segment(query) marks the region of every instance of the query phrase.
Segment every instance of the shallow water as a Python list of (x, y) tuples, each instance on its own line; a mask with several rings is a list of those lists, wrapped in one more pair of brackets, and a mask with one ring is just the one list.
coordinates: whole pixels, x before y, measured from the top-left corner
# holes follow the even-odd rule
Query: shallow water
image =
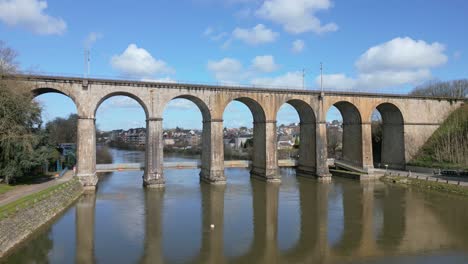
[[(468, 263), (468, 199), (439, 193), (419, 191), (390, 186), (378, 182), (365, 183), (335, 178), (332, 183), (318, 183), (313, 180), (296, 177), (292, 169), (281, 169), (282, 185), (269, 184), (250, 179), (248, 169), (226, 169), (227, 182), (226, 186), (212, 186), (199, 183), (199, 170), (189, 170), (165, 170), (166, 186), (163, 190), (147, 190), (142, 187), (142, 172), (117, 172), (100, 176), (97, 194), (84, 196), (53, 223), (40, 231), (34, 237), (3, 260), (10, 263), (74, 263), (316, 263)], [(139, 162), (145, 157), (141, 152), (112, 150), (115, 162)], [(180, 161), (178, 157), (170, 157), (165, 161)]]

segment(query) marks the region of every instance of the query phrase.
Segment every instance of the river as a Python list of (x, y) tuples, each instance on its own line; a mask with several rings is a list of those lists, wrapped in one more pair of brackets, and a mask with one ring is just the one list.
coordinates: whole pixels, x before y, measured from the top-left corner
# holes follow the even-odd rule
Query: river
[[(227, 184), (223, 186), (213, 186), (199, 183), (198, 169), (183, 170), (165, 170), (166, 188), (159, 190), (147, 190), (142, 187), (142, 172), (116, 172), (100, 176), (96, 194), (84, 195), (71, 207), (0, 262), (17, 263), (223, 263), (468, 263), (468, 199), (439, 193), (407, 189), (376, 182), (361, 183), (353, 180), (334, 178), (332, 183), (318, 183), (313, 180), (296, 177), (293, 169), (281, 169), (282, 185), (268, 184), (250, 179), (248, 169), (226, 169)], [(144, 158), (144, 152), (113, 150), (114, 162), (141, 162)], [(166, 157), (165, 161), (193, 160), (193, 157)]]

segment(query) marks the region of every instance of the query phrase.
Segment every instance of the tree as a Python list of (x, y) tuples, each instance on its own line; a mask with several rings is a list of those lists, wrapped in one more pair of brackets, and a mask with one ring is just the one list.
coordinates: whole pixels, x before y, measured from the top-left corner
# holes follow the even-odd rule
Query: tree
[(419, 86), (414, 89), (410, 93), (410, 95), (423, 96), (445, 97), (466, 98), (468, 97), (468, 79), (463, 79), (459, 80), (455, 80), (442, 82), (443, 81), (433, 81)]
[[(7, 80), (1, 77), (0, 82), (0, 176), (8, 183), (13, 179), (20, 177), (32, 172), (44, 164), (49, 156), (49, 150), (43, 146), (44, 141), (44, 137), (43, 133), (39, 133), (42, 122), (41, 117), (41, 110), (38, 104), (32, 100), (33, 96), (28, 87), (15, 80)], [(2, 42), (0, 42), (0, 76), (17, 73), (16, 53)]]
[(341, 152), (339, 152), (341, 144), (342, 144), (342, 132), (336, 127), (327, 127), (327, 140), (328, 156), (336, 159), (340, 159), (341, 157)]
[(77, 135), (77, 130), (78, 114), (70, 114), (67, 119), (61, 118), (59, 117), (51, 121), (46, 124), (45, 129), (48, 135), (49, 139), (49, 143), (54, 146), (55, 146), (61, 143), (76, 143)]

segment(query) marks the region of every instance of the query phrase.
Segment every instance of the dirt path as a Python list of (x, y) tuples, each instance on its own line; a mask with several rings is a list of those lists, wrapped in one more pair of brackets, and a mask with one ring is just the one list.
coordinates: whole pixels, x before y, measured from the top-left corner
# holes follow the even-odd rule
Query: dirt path
[(20, 186), (12, 190), (0, 195), (0, 206), (2, 206), (21, 198), (26, 196), (43, 190), (49, 187), (65, 182), (69, 180), (73, 177), (73, 171), (67, 171), (62, 177), (48, 181), (43, 183)]

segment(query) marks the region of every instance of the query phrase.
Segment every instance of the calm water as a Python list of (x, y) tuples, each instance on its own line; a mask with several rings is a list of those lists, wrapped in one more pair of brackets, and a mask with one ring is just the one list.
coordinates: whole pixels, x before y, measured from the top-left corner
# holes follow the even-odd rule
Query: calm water
[[(378, 182), (365, 184), (349, 180), (336, 179), (330, 184), (317, 183), (313, 180), (296, 178), (293, 170), (282, 170), (282, 185), (276, 185), (250, 180), (248, 171), (244, 169), (226, 169), (227, 186), (211, 186), (199, 183), (198, 170), (165, 170), (166, 186), (163, 190), (145, 190), (142, 186), (142, 172), (118, 172), (101, 176), (97, 193), (84, 196), (60, 217), (4, 260), (10, 263), (162, 263), (468, 263), (468, 199), (429, 192), (424, 192), (388, 186)], [(115, 162), (139, 162), (145, 157), (141, 152), (121, 151), (113, 150)], [(184, 159), (171, 156), (172, 161)]]

